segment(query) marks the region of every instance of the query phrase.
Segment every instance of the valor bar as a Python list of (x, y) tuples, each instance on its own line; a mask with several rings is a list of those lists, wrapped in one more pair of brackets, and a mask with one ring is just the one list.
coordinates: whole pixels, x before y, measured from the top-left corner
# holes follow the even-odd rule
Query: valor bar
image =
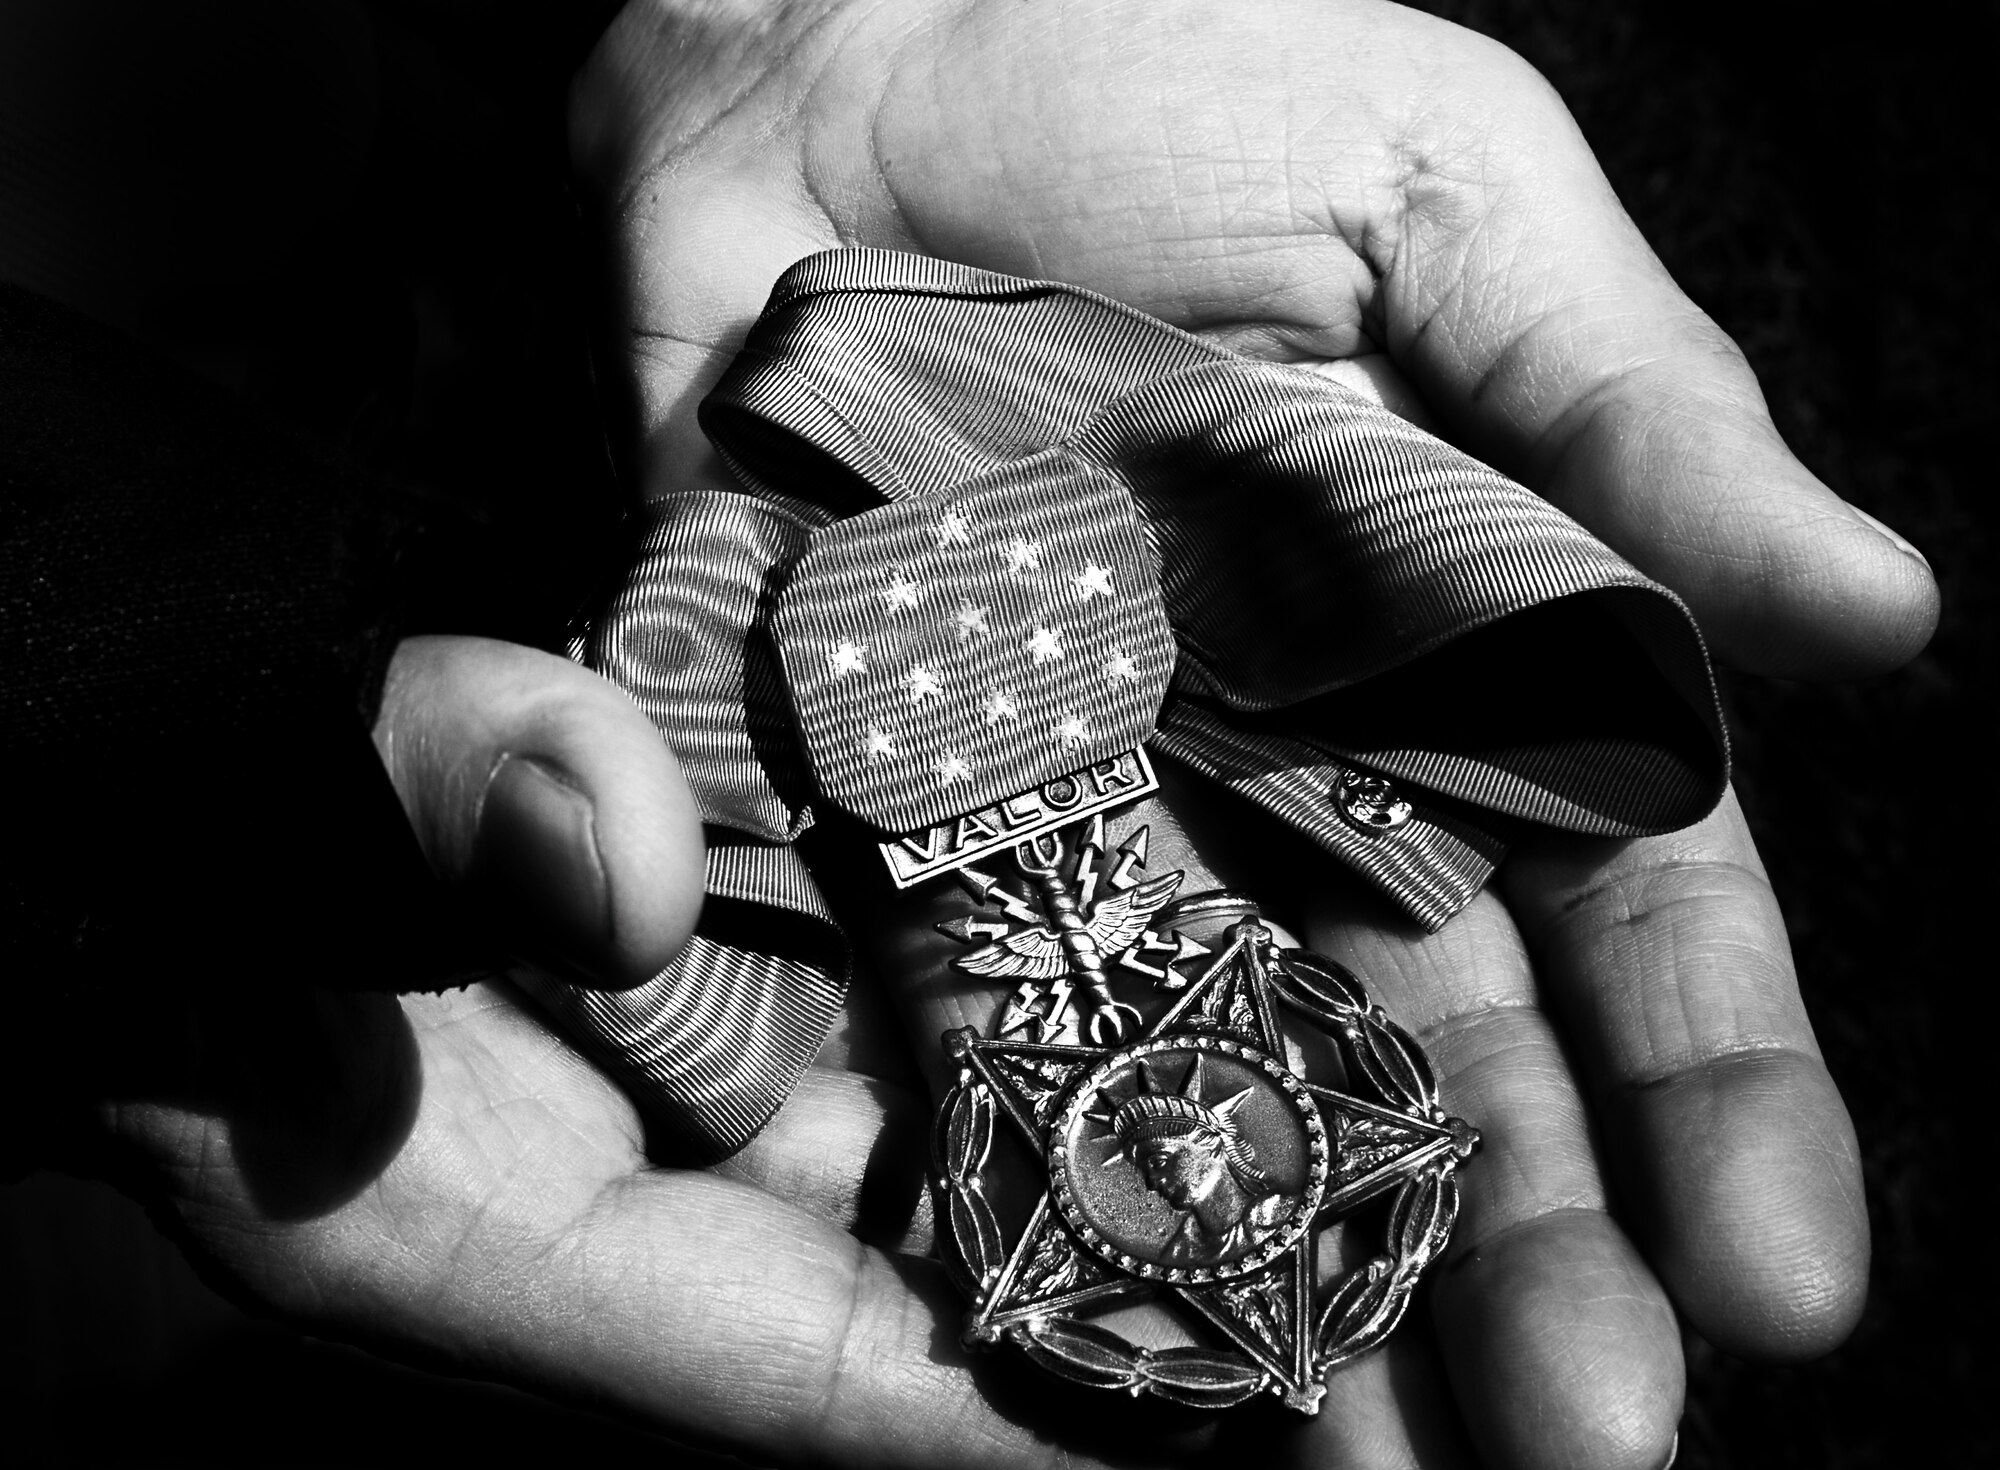
[(1119, 806), (1158, 790), (1158, 781), (1142, 748), (1136, 748), (1051, 780), (1037, 788), (912, 835), (878, 845), (896, 888), (905, 889), (1093, 814)]

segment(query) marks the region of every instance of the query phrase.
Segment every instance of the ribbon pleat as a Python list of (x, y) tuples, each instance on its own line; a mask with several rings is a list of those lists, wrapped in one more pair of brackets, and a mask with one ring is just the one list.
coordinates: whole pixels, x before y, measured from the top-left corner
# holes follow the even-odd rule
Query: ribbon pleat
[(774, 569), (786, 567), (802, 552), (813, 524), (797, 507), (748, 495), (696, 492), (661, 502), (626, 579), (571, 650), (577, 658), (621, 684), (668, 737), (708, 822), (776, 843), (791, 842), (809, 823), (808, 796), (790, 728), (789, 703), (770, 647), (753, 636), (770, 596)]
[[(944, 591), (1011, 514), (1090, 548), (1082, 590), (1132, 599), (1099, 629), (1121, 643), (1113, 676), (1130, 682), (1146, 643), (1142, 603), (1161, 609), (1176, 647), (1170, 691), (1133, 702), (1077, 682), (1078, 659), (1062, 667), (1072, 757), (1086, 739), (1151, 745), (1266, 809), (1355, 869), (1426, 927), (1442, 925), (1488, 878), (1516, 821), (1609, 835), (1663, 831), (1700, 818), (1726, 781), (1726, 748), (1702, 641), (1684, 607), (1544, 500), (1315, 373), (1248, 361), (1094, 294), (886, 252), (844, 250), (810, 258), (786, 273), (740, 355), (702, 407), (702, 423), (746, 493), (672, 495), (655, 505), (634, 573), (580, 643), (581, 656), (631, 689), (681, 757), (727, 857), (711, 861), (711, 892), (802, 920), (765, 944), (711, 930), (636, 1009), (570, 998), (565, 1015), (645, 1063), (620, 1075), (703, 1152), (724, 1152), (784, 1097), (811, 1023), (839, 993), (836, 928), (790, 844), (828, 803), (877, 828), (948, 818), (1019, 786), (1029, 743), (966, 726), (991, 761), (959, 761), (921, 792), (862, 760), (896, 756), (901, 736), (856, 693), (893, 658), (916, 706), (931, 692), (920, 633), (894, 619), (926, 596), (907, 566)], [(1359, 776), (1395, 777), (1411, 814), (1391, 830), (1363, 830), (1340, 813), (1339, 792)], [(1003, 612), (1006, 589), (960, 598), (962, 642)], [(704, 1027), (721, 1027), (751, 1063), (723, 1075)], [(971, 647), (964, 666), (994, 683), (999, 657)], [(866, 606), (875, 574), (890, 576), (888, 612)], [(1116, 523), (1136, 515), (1145, 550), (1117, 541)], [(676, 987), (705, 993), (699, 1005), (664, 1000)], [(935, 515), (943, 532), (928, 549), (917, 532)], [(725, 1021), (706, 992), (728, 990)]]

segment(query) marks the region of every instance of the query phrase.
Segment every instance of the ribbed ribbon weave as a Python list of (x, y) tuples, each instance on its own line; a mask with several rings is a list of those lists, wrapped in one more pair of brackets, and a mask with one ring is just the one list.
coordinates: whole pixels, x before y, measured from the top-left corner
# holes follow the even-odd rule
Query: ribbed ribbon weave
[[(681, 758), (710, 823), (712, 923), (670, 970), (637, 992), (591, 994), (550, 984), (542, 994), (665, 1127), (707, 1157), (738, 1148), (782, 1101), (840, 1006), (846, 946), (793, 842), (827, 808), (889, 836), (951, 818), (1141, 741), (1262, 807), (1352, 867), (1427, 927), (1437, 928), (1484, 884), (1520, 821), (1602, 836), (1672, 831), (1710, 811), (1727, 781), (1726, 746), (1704, 647), (1686, 607), (1544, 501), (1440, 441), (1312, 372), (1249, 361), (1095, 294), (890, 252), (853, 250), (812, 256), (786, 273), (729, 371), (701, 407), (702, 423), (744, 490), (669, 495), (650, 506), (640, 554), (623, 586), (578, 640), (576, 654), (631, 690)], [(1343, 784), (1388, 777), (1412, 810), (1393, 830), (1372, 830), (1342, 815)]]

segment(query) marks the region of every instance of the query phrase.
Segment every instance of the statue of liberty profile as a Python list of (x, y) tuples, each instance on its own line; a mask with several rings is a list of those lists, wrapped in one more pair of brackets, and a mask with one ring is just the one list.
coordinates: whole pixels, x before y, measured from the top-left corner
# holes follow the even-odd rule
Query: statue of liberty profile
[(1291, 1201), (1260, 1168), (1251, 1144), (1234, 1119), (1255, 1088), (1247, 1088), (1213, 1105), (1203, 1101), (1203, 1056), (1197, 1052), (1177, 1091), (1162, 1088), (1147, 1058), (1137, 1062), (1138, 1091), (1122, 1100), (1100, 1089), (1097, 1107), (1087, 1115), (1113, 1132), (1120, 1146), (1105, 1159), (1105, 1167), (1129, 1158), (1149, 1189), (1180, 1213), (1179, 1225), (1161, 1248), (1161, 1264), (1204, 1266), (1232, 1260), (1268, 1238), (1290, 1214)]

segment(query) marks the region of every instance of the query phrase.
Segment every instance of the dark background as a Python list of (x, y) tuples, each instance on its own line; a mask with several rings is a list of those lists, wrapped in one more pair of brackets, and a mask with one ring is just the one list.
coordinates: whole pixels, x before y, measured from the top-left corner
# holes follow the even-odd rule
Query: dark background
[[(1929, 651), (1896, 676), (1839, 688), (1733, 678), (1729, 687), (1742, 793), (1789, 920), (1810, 1011), (1863, 1141), (1876, 1250), (1868, 1312), (1851, 1342), (1824, 1362), (1779, 1369), (1737, 1363), (1692, 1340), (1682, 1466), (1753, 1467), (1993, 1463), (1988, 1110), (1995, 965), (1979, 930), (1993, 904), (1993, 476), (2000, 234), (1991, 100), (2000, 10), (1927, 0), (1865, 10), (1797, 1), (1470, 0), (1427, 7), (1505, 40), (1549, 75), (1574, 110), (1622, 198), (1677, 279), (1745, 347), (1791, 446), (1842, 495), (1900, 529), (1930, 557), (1945, 591), (1944, 620)], [(588, 376), (585, 248), (563, 174), (559, 80), (574, 47), (521, 4), (479, 8), (476, 29), (450, 4), (141, 4), (131, 0), (0, 0), (0, 272), (133, 333), (276, 417), (419, 490), (443, 526), (409, 554), (459, 628), (545, 643), (583, 589), (617, 501)], [(97, 1186), (40, 1174), (0, 1192), (0, 1434), (59, 1463), (573, 1457), (658, 1452), (638, 1434), (498, 1389), (428, 1377), (247, 1318), (206, 1291), (131, 1205)]]

